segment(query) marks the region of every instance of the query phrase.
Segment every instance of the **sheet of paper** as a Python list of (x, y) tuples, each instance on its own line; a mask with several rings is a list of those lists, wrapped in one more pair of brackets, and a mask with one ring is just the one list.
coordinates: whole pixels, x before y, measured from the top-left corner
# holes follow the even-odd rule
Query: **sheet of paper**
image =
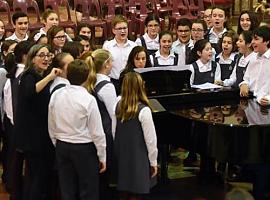
[(199, 85), (194, 85), (190, 86), (193, 88), (200, 89), (213, 89), (222, 88), (222, 86), (217, 85), (210, 83), (206, 82), (208, 83), (206, 83)]

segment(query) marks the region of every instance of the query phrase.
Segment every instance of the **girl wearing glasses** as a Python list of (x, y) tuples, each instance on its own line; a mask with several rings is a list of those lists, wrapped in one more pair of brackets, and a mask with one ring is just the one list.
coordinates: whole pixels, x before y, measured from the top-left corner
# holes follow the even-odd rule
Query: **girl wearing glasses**
[(64, 28), (59, 26), (54, 26), (50, 28), (47, 33), (48, 40), (48, 44), (51, 46), (53, 54), (56, 55), (61, 52), (62, 52), (62, 49), (66, 42), (66, 36), (64, 30)]
[(54, 163), (54, 148), (48, 133), (48, 107), (50, 96), (49, 87), (52, 80), (61, 73), (60, 69), (53, 68), (49, 74), (45, 76), (45, 71), (47, 70), (53, 56), (50, 52), (48, 46), (36, 44), (29, 50), (26, 62), (25, 70), (20, 79), (16, 117), (15, 130), (16, 135), (18, 135), (17, 142), (17, 148), (24, 152), (26, 162), (28, 163), (28, 172), (26, 175), (26, 182), (24, 186), (25, 187), (26, 195), (25, 199), (33, 200), (40, 199), (51, 199), (51, 193), (48, 186), (51, 185), (50, 180), (52, 177), (51, 171)]
[(158, 36), (160, 29), (160, 22), (159, 17), (153, 14), (151, 14), (147, 16), (145, 20), (146, 33), (135, 41), (135, 43), (139, 46), (143, 46), (147, 51), (149, 55), (154, 54), (159, 48), (159, 34)]
[[(36, 43), (44, 43), (42, 42), (37, 42), (41, 39), (39, 38), (44, 38), (44, 34), (46, 36), (49, 29), (54, 26), (58, 26), (59, 24), (59, 18), (57, 14), (54, 10), (48, 9), (47, 9), (43, 12), (42, 16), (43, 24), (44, 22), (44, 27), (39, 30), (35, 33), (31, 34), (33, 35), (32, 38), (35, 42)], [(65, 32), (66, 37), (68, 41), (72, 41), (72, 40)], [(45, 42), (44, 44), (46, 44)]]

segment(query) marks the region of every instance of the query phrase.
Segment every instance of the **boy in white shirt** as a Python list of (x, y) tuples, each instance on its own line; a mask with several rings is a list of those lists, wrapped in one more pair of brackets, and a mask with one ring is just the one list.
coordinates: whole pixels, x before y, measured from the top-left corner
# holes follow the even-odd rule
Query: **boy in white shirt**
[(27, 30), (28, 32), (29, 20), (27, 14), (23, 13), (25, 12), (17, 11), (19, 12), (15, 12), (12, 17), (13, 26), (15, 30), (13, 34), (9, 37), (6, 38), (6, 40), (14, 40), (18, 42), (27, 40), (28, 39)]
[(123, 16), (121, 15), (117, 15), (112, 21), (112, 31), (115, 36), (113, 40), (107, 41), (103, 44), (103, 49), (105, 49), (109, 51), (112, 55), (113, 63), (112, 69), (110, 75), (112, 83), (114, 84), (116, 89), (120, 88), (119, 87), (119, 81), (118, 81), (121, 71), (124, 69), (128, 59), (129, 54), (133, 48), (133, 47), (138, 46), (132, 41), (128, 40), (128, 23), (127, 19)]
[(54, 145), (56, 145), (56, 159), (59, 172), (59, 180), (61, 192), (61, 196), (63, 200), (73, 199), (77, 199), (78, 196), (84, 199), (99, 200), (99, 172), (101, 173), (106, 170), (106, 142), (101, 119), (96, 100), (86, 89), (84, 86), (87, 82), (89, 72), (89, 68), (85, 62), (80, 60), (74, 60), (68, 65), (67, 74), (67, 78), (71, 84), (59, 89), (52, 94), (49, 106), (48, 121), (49, 134)]
[(270, 27), (266, 26), (262, 26), (254, 30), (252, 42), (251, 43), (254, 50), (257, 54), (257, 59), (250, 63), (246, 71), (243, 79), (244, 81), (240, 83), (240, 96), (248, 96), (250, 90), (257, 99), (258, 103), (265, 106), (270, 104), (270, 79), (269, 81), (270, 72), (269, 68), (270, 64)]

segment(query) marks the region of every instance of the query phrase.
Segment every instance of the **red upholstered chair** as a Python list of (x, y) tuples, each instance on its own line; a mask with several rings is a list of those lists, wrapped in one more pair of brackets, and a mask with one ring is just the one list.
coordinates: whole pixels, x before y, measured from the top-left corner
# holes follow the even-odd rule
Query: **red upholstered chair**
[[(145, 32), (145, 24), (144, 24), (146, 16), (149, 14), (153, 13), (159, 16), (159, 14), (156, 6), (156, 2), (153, 0), (147, 0), (149, 1), (141, 0), (136, 1), (131, 0), (130, 2), (131, 7), (130, 5), (129, 11), (131, 12), (131, 18), (133, 26), (133, 31), (134, 31), (136, 35), (143, 35)], [(160, 19), (162, 29), (165, 25), (165, 21), (162, 19)]]
[(26, 13), (28, 16), (31, 15), (32, 12), (29, 11), (34, 9), (34, 10), (36, 22), (32, 23), (30, 21), (29, 25), (29, 29), (30, 31), (39, 29), (43, 27), (44, 26), (42, 22), (41, 24), (39, 8), (37, 2), (34, 0), (13, 0), (13, 11), (16, 11), (21, 10), (21, 11)]
[[(48, 8), (50, 8), (54, 10), (57, 14), (59, 18), (59, 25), (63, 27), (64, 28), (70, 28), (75, 29), (76, 27), (76, 23), (72, 21), (70, 7), (69, 2), (66, 0), (44, 0), (44, 10)], [(67, 20), (63, 20), (63, 17), (60, 16), (59, 7), (61, 7), (65, 8), (67, 15)]]
[(184, 0), (172, 0), (172, 5), (173, 9), (172, 14), (169, 18), (169, 29), (172, 30), (174, 29), (176, 24), (179, 19), (184, 18), (189, 18), (188, 13), (188, 6), (184, 4)]
[[(76, 18), (76, 22), (78, 23), (78, 20), (76, 12), (77, 12), (79, 8), (81, 9), (82, 17), (81, 22), (88, 23), (91, 28), (91, 32), (94, 37), (95, 35), (95, 27), (101, 27), (103, 30), (103, 39), (106, 40), (108, 35), (107, 32), (107, 25), (106, 21), (102, 20), (101, 15), (101, 9), (98, 1), (92, 0), (74, 0), (74, 6)], [(95, 16), (94, 17), (90, 19), (93, 15), (91, 15), (89, 14), (93, 12), (95, 13)]]
[(172, 5), (171, 0), (161, 1), (163, 0), (154, 0), (155, 2), (155, 3), (157, 9), (157, 13), (158, 11), (159, 16), (163, 16), (168, 15), (171, 13), (173, 8), (172, 9)]
[(0, 0), (0, 10), (1, 10), (5, 11), (0, 13), (4, 13), (5, 12), (7, 16), (7, 20), (8, 20), (6, 24), (5, 22), (5, 31), (8, 32), (13, 32), (14, 30), (14, 28), (12, 24), (11, 15), (9, 4), (4, 0)]

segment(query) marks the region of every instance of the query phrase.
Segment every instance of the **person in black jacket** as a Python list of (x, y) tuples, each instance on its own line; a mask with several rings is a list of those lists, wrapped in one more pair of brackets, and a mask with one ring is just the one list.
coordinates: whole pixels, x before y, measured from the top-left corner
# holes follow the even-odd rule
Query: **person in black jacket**
[(54, 148), (48, 133), (48, 107), (50, 95), (49, 90), (50, 83), (57, 75), (61, 73), (60, 69), (53, 68), (47, 76), (44, 76), (44, 73), (47, 69), (53, 56), (46, 45), (33, 45), (28, 54), (25, 70), (21, 76), (18, 94), (18, 99), (16, 116), (15, 133), (17, 137), (17, 148), (24, 152), (26, 162), (28, 165), (28, 170), (26, 174), (26, 181), (24, 186), (25, 195), (23, 200), (51, 199), (49, 190), (50, 184), (51, 173), (54, 162)]

